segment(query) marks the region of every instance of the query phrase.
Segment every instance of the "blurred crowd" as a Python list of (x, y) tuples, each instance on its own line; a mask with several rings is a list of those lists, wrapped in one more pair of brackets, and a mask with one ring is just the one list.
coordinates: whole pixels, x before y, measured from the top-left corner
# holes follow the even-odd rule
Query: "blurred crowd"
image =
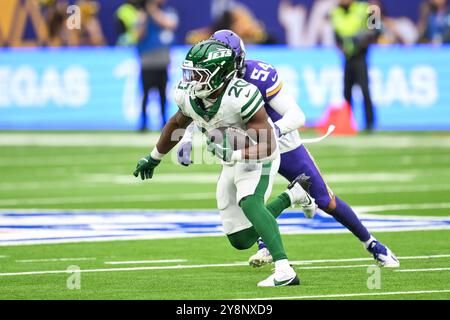
[[(131, 45), (137, 43), (136, 32), (139, 16), (146, 12), (145, 3), (152, 0), (114, 0), (117, 6), (113, 19), (98, 16), (105, 1), (95, 0), (11, 0), (0, 3), (0, 21), (0, 45), (7, 46), (41, 45), (54, 46), (100, 46), (108, 44)], [(207, 38), (217, 29), (230, 29), (239, 34), (246, 43), (266, 44), (285, 43), (292, 45), (334, 45), (329, 14), (338, 3), (338, 0), (315, 0), (307, 6), (301, 0), (294, 4), (289, 0), (275, 0), (278, 4), (277, 18), (285, 33), (285, 39), (281, 39), (266, 27), (267, 22), (258, 18), (242, 0), (210, 0), (210, 24), (187, 31), (181, 39), (176, 39), (176, 43), (192, 44)], [(368, 4), (377, 6), (381, 14), (381, 33), (376, 42), (383, 44), (399, 43), (403, 44), (426, 43), (440, 44), (450, 42), (450, 19), (449, 0), (423, 0), (417, 10), (419, 18), (415, 22), (409, 17), (392, 17), (386, 8), (387, 0), (367, 0)], [(66, 23), (70, 16), (67, 9), (71, 5), (77, 5), (82, 16), (80, 29), (67, 29)], [(27, 14), (34, 29), (35, 41), (26, 40), (26, 26)], [(183, 10), (179, 6), (179, 1), (169, 0), (163, 5), (175, 12)], [(114, 41), (105, 38), (105, 31), (110, 31), (112, 27), (117, 32)], [(6, 14), (11, 13), (14, 9), (18, 12), (8, 18)], [(11, 3), (19, 4), (20, 8), (11, 8)], [(10, 26), (6, 25), (8, 20), (12, 21)], [(190, 25), (198, 25), (190, 21)]]

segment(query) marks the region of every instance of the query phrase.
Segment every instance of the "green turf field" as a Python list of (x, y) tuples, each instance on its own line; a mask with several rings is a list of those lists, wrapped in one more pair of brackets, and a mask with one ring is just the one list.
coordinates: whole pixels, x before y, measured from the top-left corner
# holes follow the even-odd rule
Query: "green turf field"
[[(290, 297), (294, 298), (347, 299), (450, 299), (450, 230), (439, 230), (374, 233), (378, 238), (390, 246), (401, 260), (400, 270), (381, 270), (381, 289), (367, 289), (368, 267), (375, 263), (351, 234), (315, 234), (285, 235), (285, 244), (290, 260), (296, 261), (302, 286), (268, 289), (257, 288), (256, 283), (269, 275), (271, 268), (252, 269), (244, 264), (254, 250), (238, 251), (232, 248), (224, 237), (210, 237), (15, 246), (0, 246), (0, 299), (233, 299)], [(149, 151), (156, 138), (154, 134), (142, 135), (131, 133), (21, 133), (1, 132), (0, 137), (0, 209), (133, 209), (194, 209), (215, 208), (215, 183), (220, 169), (219, 165), (196, 164), (188, 168), (173, 164), (168, 158), (156, 169), (154, 180), (143, 182), (131, 176), (136, 161)], [(357, 208), (358, 212), (382, 215), (432, 216), (449, 217), (450, 208), (450, 132), (430, 133), (389, 133), (352, 137), (332, 137), (321, 143), (308, 146), (326, 179), (336, 194)], [(66, 282), (71, 275), (64, 271), (73, 264), (81, 268), (81, 290), (69, 290)], [(176, 260), (171, 262), (128, 264), (110, 264), (106, 261)], [(281, 177), (274, 186), (273, 196), (279, 193), (287, 186)]]
[[(0, 299), (193, 299), (238, 299), (317, 296), (321, 298), (337, 294), (368, 294), (368, 296), (351, 296), (346, 298), (435, 299), (450, 299), (450, 256), (425, 259), (418, 259), (425, 255), (436, 256), (450, 252), (448, 244), (448, 231), (427, 231), (425, 232), (379, 233), (379, 238), (394, 246), (402, 264), (401, 270), (437, 268), (448, 268), (442, 271), (400, 272), (383, 268), (380, 272), (380, 289), (368, 290), (368, 266), (373, 265), (372, 260), (350, 261), (345, 259), (368, 258), (359, 243), (349, 235), (294, 235), (285, 237), (286, 249), (292, 260), (320, 260), (343, 259), (337, 262), (316, 262), (296, 266), (302, 285), (293, 287), (275, 288), (257, 288), (256, 283), (269, 275), (272, 269), (268, 266), (255, 270), (244, 264), (250, 251), (235, 251), (224, 237), (137, 241), (119, 241), (113, 242), (13, 247), (2, 248), (2, 253), (9, 257), (0, 260), (1, 272), (18, 273), (10, 276), (0, 275)], [(80, 290), (69, 290), (66, 283), (71, 274), (64, 273), (27, 275), (19, 273), (30, 271), (66, 270), (70, 265), (77, 265), (84, 271), (95, 270), (99, 272), (80, 273)], [(111, 265), (104, 263), (112, 261), (133, 261), (147, 259), (184, 259), (184, 262), (130, 265), (125, 264)], [(193, 268), (134, 270), (128, 269), (162, 266), (197, 266)], [(81, 257), (87, 259), (76, 261), (32, 261), (37, 260), (65, 257)], [(409, 291), (437, 291), (434, 293), (400, 294)], [(394, 291), (399, 294), (383, 296), (371, 295)], [(107, 272), (106, 268), (120, 268), (125, 270)], [(215, 265), (229, 264), (223, 268)], [(400, 257), (411, 257), (404, 260)]]

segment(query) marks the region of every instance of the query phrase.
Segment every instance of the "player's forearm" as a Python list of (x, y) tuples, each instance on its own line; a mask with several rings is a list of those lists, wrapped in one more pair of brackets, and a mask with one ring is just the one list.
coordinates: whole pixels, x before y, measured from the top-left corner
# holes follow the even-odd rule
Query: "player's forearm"
[(275, 154), (276, 154), (277, 146), (276, 140), (273, 128), (269, 123), (268, 116), (264, 108), (260, 108), (247, 123), (247, 133), (250, 138), (257, 143), (246, 148), (241, 151), (235, 151), (235, 155), (234, 159), (239, 158), (238, 156), (241, 155), (242, 159), (262, 161), (269, 159)]
[(182, 129), (184, 130), (190, 123), (192, 120), (184, 116), (179, 112), (172, 117), (171, 117), (163, 129), (160, 137), (156, 145), (156, 149), (157, 153), (154, 154), (159, 155), (160, 159), (171, 150), (181, 139), (183, 135), (180, 131)]
[(279, 120), (275, 122), (276, 126), (280, 129), (281, 134), (286, 134), (295, 130), (297, 130), (305, 125), (305, 116), (301, 109), (298, 107), (294, 108), (292, 108)]
[(242, 158), (246, 160), (254, 160), (258, 161), (267, 159), (271, 157), (274, 153), (276, 149), (276, 144), (273, 142), (265, 141), (267, 142), (261, 142), (255, 145), (249, 147), (242, 150)]
[(305, 116), (303, 112), (293, 97), (287, 93), (283, 90), (278, 93), (278, 95), (271, 100), (269, 104), (276, 112), (282, 115), (281, 119), (275, 122), (276, 126), (280, 129), (281, 134), (285, 134), (298, 129), (305, 125)]
[(258, 141), (258, 143), (251, 145), (247, 147), (241, 151), (242, 155), (242, 159), (248, 160), (252, 160), (261, 161), (269, 159), (273, 156), (275, 152), (277, 147), (275, 135), (271, 127), (267, 122), (267, 126), (258, 130), (253, 130), (251, 129), (247, 131), (248, 135), (254, 140), (252, 141)]

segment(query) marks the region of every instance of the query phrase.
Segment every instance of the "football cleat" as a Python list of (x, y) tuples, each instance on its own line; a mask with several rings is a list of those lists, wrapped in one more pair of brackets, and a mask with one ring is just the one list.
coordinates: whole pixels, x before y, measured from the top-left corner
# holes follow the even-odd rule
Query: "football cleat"
[(292, 205), (299, 204), (305, 214), (309, 218), (313, 218), (315, 214), (318, 207), (316, 203), (314, 198), (309, 195), (309, 189), (311, 184), (310, 177), (305, 175), (306, 174), (301, 174), (292, 181), (288, 186), (288, 190), (291, 196)]
[(378, 264), (383, 267), (394, 268), (399, 267), (400, 265), (399, 261), (390, 249), (386, 247), (378, 241), (377, 240), (373, 240), (369, 245), (367, 249), (374, 257)]
[(277, 270), (276, 268), (275, 272), (266, 279), (262, 281), (261, 281), (256, 285), (259, 287), (271, 287), (284, 286), (299, 285), (300, 281), (298, 277), (292, 267), (291, 267), (281, 270)]
[(258, 268), (264, 266), (264, 265), (272, 263), (273, 261), (272, 257), (268, 249), (264, 247), (265, 248), (260, 249), (253, 255), (249, 258), (249, 265), (253, 267)]

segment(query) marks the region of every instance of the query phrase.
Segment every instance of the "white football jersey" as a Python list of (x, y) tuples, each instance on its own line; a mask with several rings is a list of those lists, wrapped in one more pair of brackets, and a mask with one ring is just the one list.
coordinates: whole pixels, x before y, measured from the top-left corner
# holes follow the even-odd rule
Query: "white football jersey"
[(264, 106), (264, 100), (258, 89), (255, 85), (249, 83), (242, 79), (235, 78), (231, 80), (226, 88), (213, 104), (207, 110), (203, 106), (204, 102), (190, 94), (192, 87), (191, 83), (180, 82), (174, 91), (174, 99), (180, 110), (184, 115), (191, 118), (196, 126), (200, 128), (203, 132), (209, 132), (216, 128), (227, 127), (235, 127), (246, 130), (246, 124), (258, 110)]

